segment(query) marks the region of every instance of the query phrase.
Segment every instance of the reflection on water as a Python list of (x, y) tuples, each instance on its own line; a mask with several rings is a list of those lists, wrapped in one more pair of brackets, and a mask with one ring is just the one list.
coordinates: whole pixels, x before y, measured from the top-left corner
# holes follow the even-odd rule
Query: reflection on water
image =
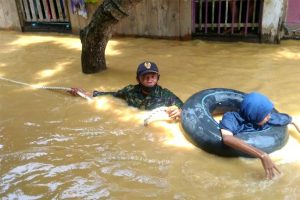
[[(209, 154), (192, 145), (179, 124), (163, 119), (154, 120), (145, 128), (143, 122), (147, 112), (128, 107), (123, 101), (110, 97), (100, 97), (91, 102), (79, 97), (73, 97), (66, 93), (35, 89), (0, 80), (0, 155), (1, 169), (0, 196), (4, 199), (174, 199), (269, 199), (273, 197), (280, 199), (298, 199), (300, 195), (299, 173), (300, 155), (300, 138), (294, 129), (290, 128), (291, 137), (288, 144), (281, 150), (271, 155), (283, 173), (274, 180), (268, 181), (263, 179), (264, 173), (259, 160), (242, 158), (223, 158)], [(115, 39), (110, 42), (106, 51), (108, 70), (97, 74), (85, 75), (80, 72), (80, 40), (74, 36), (55, 34), (23, 34), (12, 32), (0, 32), (0, 76), (36, 85), (60, 86), (69, 87), (77, 86), (90, 90), (95, 89), (107, 91), (114, 91), (128, 84), (134, 84), (136, 65), (144, 60), (153, 60), (159, 65), (161, 72), (160, 84), (170, 89), (185, 101), (190, 96), (200, 90), (213, 87), (222, 87), (231, 88), (247, 92), (255, 90), (265, 93), (273, 100), (278, 110), (289, 113), (295, 117), (296, 121), (300, 122), (299, 85), (300, 46), (298, 41), (283, 41), (281, 45), (272, 45), (237, 43), (206, 42), (197, 40), (188, 42), (125, 38)]]

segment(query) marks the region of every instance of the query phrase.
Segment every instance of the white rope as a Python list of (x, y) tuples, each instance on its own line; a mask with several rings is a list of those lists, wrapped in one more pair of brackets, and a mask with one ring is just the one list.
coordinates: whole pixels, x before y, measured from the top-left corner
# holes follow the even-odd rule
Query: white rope
[[(26, 83), (10, 79), (4, 78), (5, 77), (0, 77), (0, 80), (2, 80), (17, 84), (30, 87), (35, 89), (39, 89), (54, 90), (61, 90), (69, 92), (72, 91), (72, 88), (65, 87), (53, 86), (43, 86), (33, 85)], [(90, 101), (91, 99), (92, 101), (92, 98), (79, 91), (77, 91), (77, 94), (82, 97)]]

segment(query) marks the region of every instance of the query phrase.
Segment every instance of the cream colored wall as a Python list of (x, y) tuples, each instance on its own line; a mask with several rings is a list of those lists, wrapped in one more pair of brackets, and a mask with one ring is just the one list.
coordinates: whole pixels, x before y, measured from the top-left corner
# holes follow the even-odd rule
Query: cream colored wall
[(21, 27), (19, 18), (17, 8), (15, 1), (16, 0), (0, 0), (0, 29), (16, 30), (21, 31)]
[(280, 33), (282, 26), (283, 20), (285, 15), (286, 5), (286, 0), (275, 0), (277, 1), (271, 0), (265, 0), (264, 2), (262, 22), (262, 29), (261, 38), (263, 43), (279, 43), (280, 41), (281, 34)]

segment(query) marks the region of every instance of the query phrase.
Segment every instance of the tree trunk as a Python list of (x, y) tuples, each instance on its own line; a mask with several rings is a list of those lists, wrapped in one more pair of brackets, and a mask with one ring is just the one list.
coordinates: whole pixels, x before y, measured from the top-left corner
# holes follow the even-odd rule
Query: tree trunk
[(105, 52), (106, 47), (107, 43), (111, 36), (112, 32), (113, 25), (119, 22), (122, 18), (127, 17), (130, 9), (143, 0), (104, 0), (102, 4), (98, 7), (93, 16), (90, 23), (80, 32), (80, 37), (82, 45), (82, 52), (81, 56), (82, 68), (83, 73), (95, 73), (106, 69)]

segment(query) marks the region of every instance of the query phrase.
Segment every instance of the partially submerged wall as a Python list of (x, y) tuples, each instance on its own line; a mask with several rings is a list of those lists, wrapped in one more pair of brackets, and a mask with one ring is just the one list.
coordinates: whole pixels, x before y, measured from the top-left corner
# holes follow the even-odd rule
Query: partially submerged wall
[(287, 11), (287, 12), (284, 25), (284, 32), (286, 37), (290, 37), (291, 38), (295, 37), (300, 36), (300, 1), (298, 0), (288, 0)]
[(191, 39), (192, 29), (192, 5), (190, 0), (159, 0), (161, 1), (153, 0), (144, 0), (135, 7), (131, 12), (129, 16), (116, 25), (115, 29), (115, 33), (121, 35), (126, 35), (148, 37), (158, 38)]
[[(159, 0), (145, 0), (133, 9), (130, 16), (126, 18), (116, 25), (115, 29), (115, 33), (119, 35), (141, 36), (146, 37), (171, 38), (190, 39), (192, 32), (192, 7), (191, 0)], [(261, 42), (266, 43), (280, 43), (282, 26), (285, 19), (287, 8), (287, 0), (264, 0), (261, 30)], [(19, 19), (17, 6), (15, 0), (0, 0), (0, 29), (22, 30), (21, 24), (24, 21)], [(68, 10), (73, 33), (78, 34), (80, 30), (86, 26), (91, 19), (94, 12), (102, 0), (100, 0), (95, 4), (87, 4), (88, 18), (86, 19), (81, 16), (72, 13), (70, 1), (68, 1)]]
[(18, 12), (16, 4), (14, 0), (0, 0), (0, 29), (15, 30), (21, 31), (20, 18), (19, 20)]
[[(131, 10), (129, 16), (122, 20), (115, 26), (114, 31), (114, 35), (137, 36), (159, 38), (191, 39), (192, 29), (192, 7), (191, 0), (159, 0), (161, 1), (153, 0), (144, 0)], [(88, 17), (86, 19), (81, 16), (74, 14), (69, 10), (70, 19), (72, 27), (72, 32), (76, 34), (89, 23), (91, 19), (93, 14), (97, 8), (103, 1), (99, 0), (99, 2), (95, 4), (88, 3), (87, 6)], [(70, 3), (67, 5), (70, 7)]]
[(286, 0), (265, 0), (264, 2), (263, 11), (261, 35), (261, 42), (264, 43), (279, 43), (281, 37), (280, 32), (282, 28), (283, 21), (284, 15), (285, 17), (286, 4)]
[(72, 33), (77, 34), (79, 34), (80, 30), (87, 26), (91, 19), (95, 11), (102, 2), (104, 0), (100, 0), (96, 3), (86, 3), (87, 14), (87, 18), (85, 18), (77, 14), (75, 14), (72, 12), (71, 5), (71, 1), (68, 1), (69, 15), (70, 21), (72, 28)]

